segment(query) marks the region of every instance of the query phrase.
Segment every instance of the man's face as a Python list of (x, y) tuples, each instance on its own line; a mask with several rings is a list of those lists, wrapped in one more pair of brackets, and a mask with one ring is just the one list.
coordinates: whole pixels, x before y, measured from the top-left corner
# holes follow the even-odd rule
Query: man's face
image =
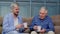
[(19, 11), (19, 8), (16, 4), (13, 9), (13, 13), (16, 15), (18, 15)]
[(44, 19), (47, 14), (47, 10), (43, 9), (41, 9), (39, 13), (41, 19)]

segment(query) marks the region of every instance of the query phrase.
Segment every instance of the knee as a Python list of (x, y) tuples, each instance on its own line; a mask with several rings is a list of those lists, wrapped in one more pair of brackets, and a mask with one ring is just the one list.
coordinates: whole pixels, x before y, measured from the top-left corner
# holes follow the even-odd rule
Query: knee
[(56, 34), (52, 31), (49, 31), (48, 34)]
[(31, 34), (37, 34), (37, 32), (33, 31), (32, 30)]

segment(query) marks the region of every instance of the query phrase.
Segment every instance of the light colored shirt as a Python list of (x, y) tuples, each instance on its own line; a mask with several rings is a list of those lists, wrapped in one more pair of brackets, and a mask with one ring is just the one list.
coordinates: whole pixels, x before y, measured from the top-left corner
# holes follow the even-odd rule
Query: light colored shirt
[(14, 21), (14, 26), (18, 25), (18, 18), (15, 18)]
[[(16, 30), (16, 27), (14, 25), (14, 18), (11, 12), (10, 14), (9, 14), (5, 16), (4, 15), (3, 24), (3, 34), (8, 33), (8, 32)], [(18, 24), (22, 24), (23, 22), (23, 21), (21, 16), (17, 16), (18, 20), (16, 22), (18, 21)], [(20, 28), (19, 30), (21, 30)], [(17, 24), (16, 23), (16, 25), (17, 25)]]

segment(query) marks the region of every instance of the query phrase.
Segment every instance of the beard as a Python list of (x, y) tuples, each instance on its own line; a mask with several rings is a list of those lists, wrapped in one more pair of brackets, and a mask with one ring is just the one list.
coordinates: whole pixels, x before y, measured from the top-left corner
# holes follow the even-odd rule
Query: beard
[(18, 13), (14, 13), (14, 14), (17, 18), (18, 14)]

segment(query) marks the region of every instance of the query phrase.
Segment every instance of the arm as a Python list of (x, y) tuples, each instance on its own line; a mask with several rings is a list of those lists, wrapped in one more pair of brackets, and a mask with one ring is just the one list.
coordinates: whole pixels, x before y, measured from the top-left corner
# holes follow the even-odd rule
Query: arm
[[(23, 24), (23, 22), (22, 18), (23, 19), (20, 15), (18, 18), (19, 18), (19, 23), (22, 24)], [(19, 28), (19, 32), (24, 32), (25, 30), (23, 26), (23, 25), (21, 26), (23, 27)]]
[(9, 26), (9, 17), (7, 15), (5, 18), (4, 16), (3, 25), (3, 31), (8, 32), (16, 29), (15, 28), (14, 26)]
[(54, 31), (54, 26), (51, 18), (47, 21), (49, 21), (48, 27), (49, 28), (45, 30), (48, 32), (49, 31)]
[(33, 27), (38, 24), (36, 22), (37, 19), (34, 17), (32, 21), (32, 24), (30, 26), (30, 30), (33, 31), (34, 30)]

